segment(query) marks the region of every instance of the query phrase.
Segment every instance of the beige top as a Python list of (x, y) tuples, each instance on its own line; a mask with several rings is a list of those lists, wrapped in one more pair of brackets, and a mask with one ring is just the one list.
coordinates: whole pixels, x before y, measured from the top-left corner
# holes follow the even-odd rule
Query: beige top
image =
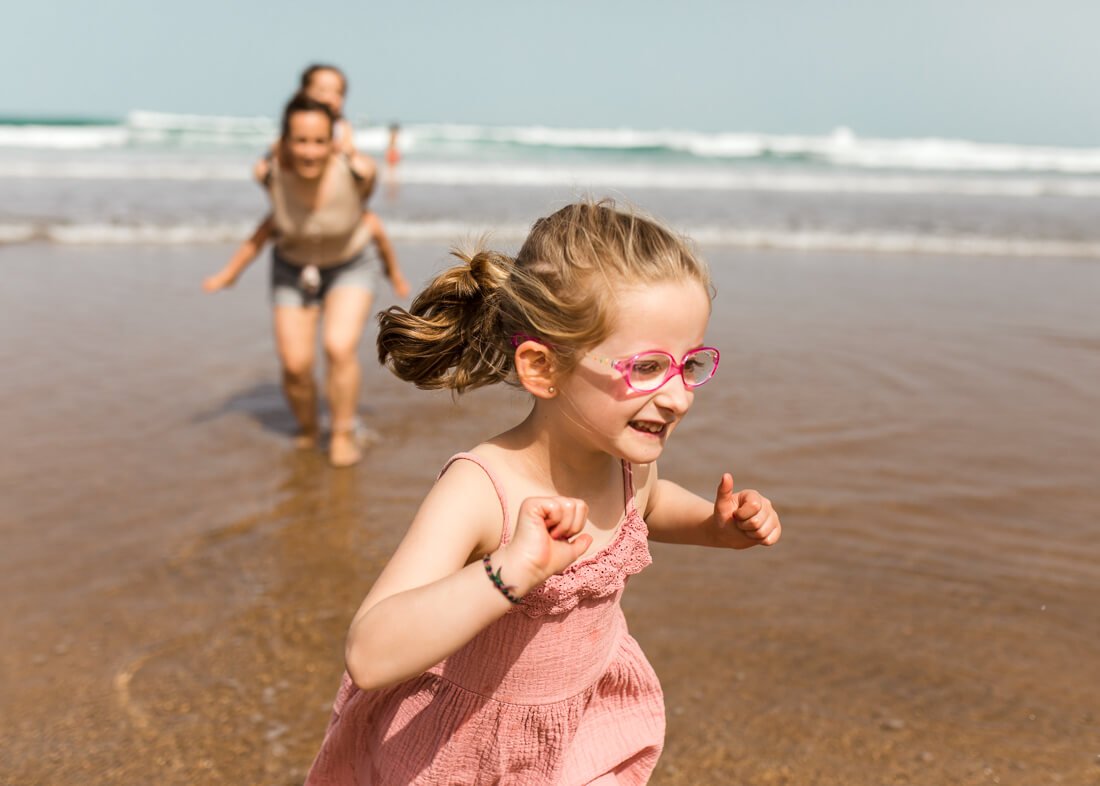
[(364, 211), (356, 180), (344, 156), (335, 156), (330, 164), (338, 171), (326, 170), (322, 202), (315, 210), (302, 203), (288, 185), (290, 179), (297, 177), (294, 173), (283, 171), (274, 157), (268, 186), (276, 235), (275, 244), (278, 254), (290, 263), (301, 266), (312, 265), (322, 268), (333, 267), (354, 258), (367, 246), (370, 240), (370, 232), (362, 220)]

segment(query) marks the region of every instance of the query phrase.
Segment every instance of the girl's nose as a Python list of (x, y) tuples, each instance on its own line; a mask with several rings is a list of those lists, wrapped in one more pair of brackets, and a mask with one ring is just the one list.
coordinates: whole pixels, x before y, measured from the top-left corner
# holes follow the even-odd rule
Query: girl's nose
[(679, 415), (686, 413), (692, 404), (694, 392), (685, 385), (683, 378), (680, 374), (676, 374), (658, 389), (655, 402), (658, 406), (666, 408)]

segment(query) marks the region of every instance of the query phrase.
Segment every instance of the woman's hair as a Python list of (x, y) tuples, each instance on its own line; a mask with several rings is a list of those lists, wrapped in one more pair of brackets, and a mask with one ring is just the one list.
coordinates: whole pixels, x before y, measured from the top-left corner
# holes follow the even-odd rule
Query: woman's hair
[(289, 137), (290, 121), (293, 115), (305, 112), (319, 112), (325, 115), (330, 121), (330, 138), (337, 118), (330, 107), (299, 92), (294, 95), (284, 108), (281, 124), (281, 138), (284, 144)]
[(625, 286), (692, 279), (711, 292), (709, 272), (685, 239), (636, 212), (619, 210), (611, 200), (577, 202), (536, 221), (515, 259), (493, 251), (451, 252), (463, 262), (439, 274), (416, 298), (408, 311), (394, 305), (379, 315), (380, 332), (377, 341), (379, 359), (399, 377), (425, 389), (449, 388), (459, 392), (504, 380), (515, 385), (513, 335), (537, 338), (553, 350), (556, 371), (570, 371), (578, 362), (581, 351), (601, 343), (611, 332), (615, 316), (615, 291)]
[(348, 81), (346, 76), (342, 70), (334, 65), (319, 63), (315, 63), (308, 66), (301, 74), (299, 90), (303, 91), (309, 88), (315, 75), (321, 71), (332, 71), (340, 77), (343, 86), (341, 92), (342, 94), (346, 95), (348, 87)]

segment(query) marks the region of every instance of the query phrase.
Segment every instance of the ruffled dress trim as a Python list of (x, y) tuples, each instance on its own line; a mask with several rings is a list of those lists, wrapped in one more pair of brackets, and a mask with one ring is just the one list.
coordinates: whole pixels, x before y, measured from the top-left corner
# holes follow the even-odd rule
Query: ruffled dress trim
[[(520, 613), (533, 618), (548, 615), (560, 615), (572, 610), (582, 601), (603, 599), (614, 595), (623, 589), (629, 576), (639, 573), (652, 562), (648, 546), (648, 527), (636, 507), (631, 464), (622, 461), (625, 497), (624, 514), (615, 536), (609, 544), (592, 556), (573, 564), (562, 573), (551, 577), (527, 594), (520, 605), (513, 608), (509, 613)], [(500, 500), (503, 514), (502, 546), (508, 542), (510, 521), (506, 496), (502, 485), (488, 466), (479, 456), (471, 453), (460, 453), (451, 458), (444, 467), (440, 475), (456, 460), (465, 459), (477, 464), (489, 477)]]

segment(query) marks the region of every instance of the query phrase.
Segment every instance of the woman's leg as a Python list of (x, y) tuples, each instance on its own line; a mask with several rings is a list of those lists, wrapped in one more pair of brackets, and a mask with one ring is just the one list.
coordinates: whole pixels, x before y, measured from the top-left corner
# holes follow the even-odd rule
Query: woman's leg
[(323, 343), (327, 364), (327, 390), (332, 418), (332, 436), (330, 446), (330, 461), (335, 466), (348, 466), (357, 462), (362, 456), (355, 434), (357, 407), (361, 378), (361, 370), (358, 355), (358, 347), (373, 299), (372, 292), (364, 288), (345, 286), (332, 289), (325, 298), (324, 307)]
[(320, 313), (320, 307), (301, 307), (278, 305), (274, 307), (274, 330), (277, 351), (282, 369), (282, 386), (289, 405), (299, 425), (299, 433), (295, 443), (300, 447), (310, 447), (316, 444), (318, 432), (317, 393), (313, 370), (314, 366), (317, 327)]

